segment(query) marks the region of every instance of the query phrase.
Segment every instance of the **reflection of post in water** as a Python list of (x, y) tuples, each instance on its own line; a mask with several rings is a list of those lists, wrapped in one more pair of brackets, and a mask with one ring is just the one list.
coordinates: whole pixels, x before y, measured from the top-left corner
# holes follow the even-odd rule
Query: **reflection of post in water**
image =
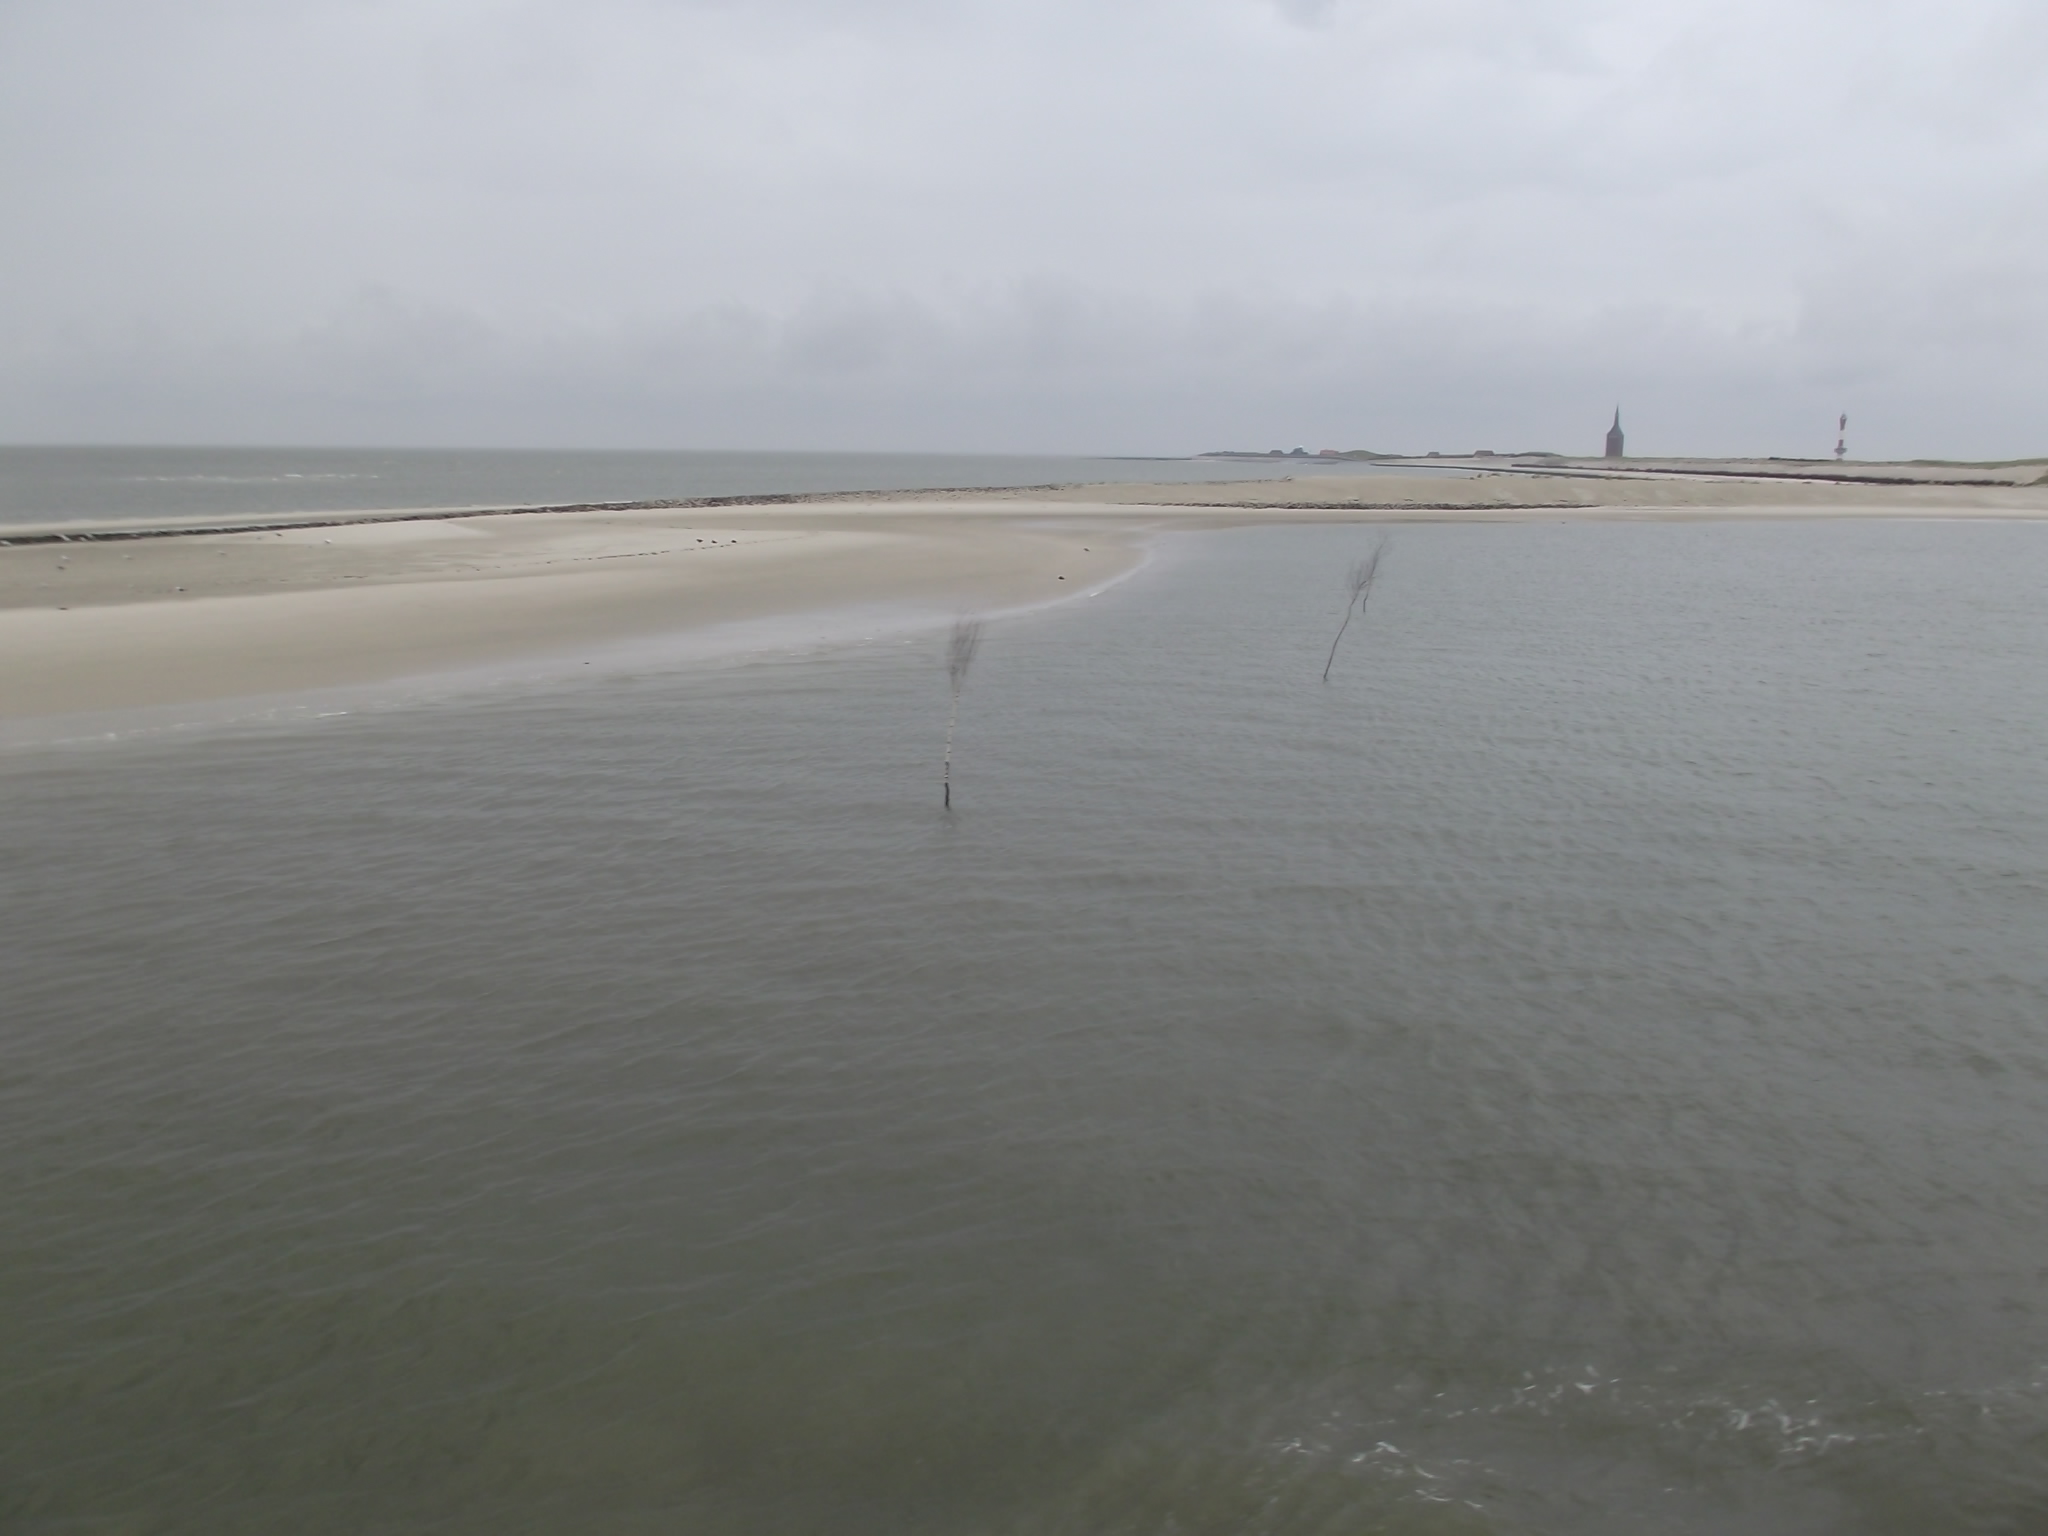
[(953, 627), (948, 646), (947, 660), (951, 690), (951, 708), (946, 732), (942, 779), (944, 807), (950, 809), (950, 772), (954, 735), (963, 685), (982, 634), (979, 620), (960, 620)]
[(1332, 645), (1322, 676), (1324, 682), (1328, 681), (1338, 646), (1354, 613), (1362, 615), (1385, 545), (1383, 539), (1366, 559), (1354, 563), (1347, 576), (1348, 595), (1346, 613)]

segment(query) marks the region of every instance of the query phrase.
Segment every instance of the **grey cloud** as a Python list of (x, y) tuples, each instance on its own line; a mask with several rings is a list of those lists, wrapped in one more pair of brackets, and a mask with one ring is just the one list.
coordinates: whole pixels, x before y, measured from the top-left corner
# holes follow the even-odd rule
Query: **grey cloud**
[(2001, 454), (2048, 448), (2037, 414), (2048, 328), (2040, 303), (2048, 122), (2036, 105), (2048, 20), (2019, 0), (1960, 0), (1946, 8), (1824, 0), (802, 0), (270, 0), (14, 2), (0, 8), (0, 168), (13, 216), (0, 227), (0, 437), (276, 437), (1161, 449), (1243, 439), (1541, 444), (1626, 395), (1644, 445), (1794, 452), (1840, 406), (1877, 425), (1886, 451)]
[(1336, 7), (1336, 0), (1272, 0), (1282, 15), (1300, 25), (1308, 27), (1319, 27), (1328, 25), (1333, 19)]
[(1966, 348), (1933, 351), (1919, 377), (1888, 369), (1884, 346), (1843, 347), (1828, 313), (1732, 325), (1710, 314), (1645, 306), (1533, 316), (1516, 306), (1256, 302), (1223, 293), (1178, 303), (1047, 280), (937, 308), (906, 294), (822, 293), (784, 314), (738, 303), (601, 329), (512, 336), (472, 312), (368, 292), (301, 334), (272, 344), (204, 347), (130, 341), (115, 350), (46, 356), (32, 377), (0, 377), (0, 410), (55, 430), (80, 401), (94, 401), (113, 438), (206, 438), (206, 423), (231, 415), (259, 440), (1184, 451), (1213, 446), (1584, 448), (1614, 398), (1628, 400), (1634, 438), (1645, 451), (1818, 452), (1836, 408), (1847, 406), (1879, 444), (1902, 453), (1930, 418), (1971, 451), (1996, 453), (1998, 433), (2025, 431), (2032, 402), (2018, 398), (1966, 420), (1940, 400), (1971, 362)]

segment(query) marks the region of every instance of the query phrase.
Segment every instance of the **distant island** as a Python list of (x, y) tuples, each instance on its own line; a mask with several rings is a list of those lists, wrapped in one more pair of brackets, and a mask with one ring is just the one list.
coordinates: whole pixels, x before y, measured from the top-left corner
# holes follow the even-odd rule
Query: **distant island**
[(1541, 458), (1561, 459), (1565, 456), (1548, 450), (1501, 451), (1490, 449), (1476, 449), (1467, 454), (1447, 454), (1433, 450), (1421, 455), (1405, 454), (1367, 449), (1338, 450), (1325, 448), (1312, 453), (1302, 446), (1290, 449), (1250, 450), (1214, 450), (1195, 455), (1201, 459), (1236, 460), (1261, 460), (1301, 458), (1363, 462), (1410, 462), (1429, 459), (1500, 458), (1520, 459)]
[(1299, 447), (1286, 450), (1214, 450), (1194, 456), (1203, 459), (1274, 462), (1295, 461), (1369, 463), (1386, 467), (1420, 467), (1515, 474), (1669, 478), (1722, 477), (1877, 485), (2048, 485), (2048, 457), (1990, 461), (1915, 460), (1885, 461), (1774, 457), (1757, 458), (1569, 456), (1549, 450), (1510, 451), (1477, 449), (1462, 453), (1437, 451), (1409, 454), (1363, 449), (1314, 451)]

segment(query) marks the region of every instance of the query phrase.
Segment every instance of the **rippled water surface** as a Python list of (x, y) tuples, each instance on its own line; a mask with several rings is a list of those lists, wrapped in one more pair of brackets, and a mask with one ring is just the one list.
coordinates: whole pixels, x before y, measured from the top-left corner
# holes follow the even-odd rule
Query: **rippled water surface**
[(2032, 1532), (2048, 1526), (2048, 528), (2009, 525), (1403, 527), (1326, 687), (1316, 681), (1364, 529), (1279, 529), (1188, 537), (1103, 596), (992, 626), (966, 688), (952, 819), (936, 805), (946, 686), (936, 639), (515, 689), (337, 719), (15, 752), (0, 762), (7, 988), (0, 1098), (0, 1526), (10, 1532), (1259, 1533)]

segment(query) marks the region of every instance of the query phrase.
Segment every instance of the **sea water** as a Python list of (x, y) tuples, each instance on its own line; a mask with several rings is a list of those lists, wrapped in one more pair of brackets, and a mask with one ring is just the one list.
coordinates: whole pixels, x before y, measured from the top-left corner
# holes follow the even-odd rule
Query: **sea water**
[(45, 446), (0, 446), (0, 532), (13, 525), (98, 521), (230, 521), (376, 510), (531, 506), (696, 498), (1110, 482), (1213, 482), (1329, 472), (1371, 473), (1372, 464), (1308, 457), (1266, 460), (1003, 455), (751, 452)]
[(1102, 595), (991, 624), (962, 695), (952, 815), (940, 811), (937, 761), (948, 701), (942, 633), (708, 664), (627, 666), (320, 720), (17, 750), (1, 758), (0, 1527), (12, 1532), (1230, 1533), (2022, 1532), (2048, 1526), (2048, 566), (2048, 526), (1834, 523), (1396, 527), (1367, 609), (1318, 681), (1367, 527), (1279, 528), (1179, 536)]

